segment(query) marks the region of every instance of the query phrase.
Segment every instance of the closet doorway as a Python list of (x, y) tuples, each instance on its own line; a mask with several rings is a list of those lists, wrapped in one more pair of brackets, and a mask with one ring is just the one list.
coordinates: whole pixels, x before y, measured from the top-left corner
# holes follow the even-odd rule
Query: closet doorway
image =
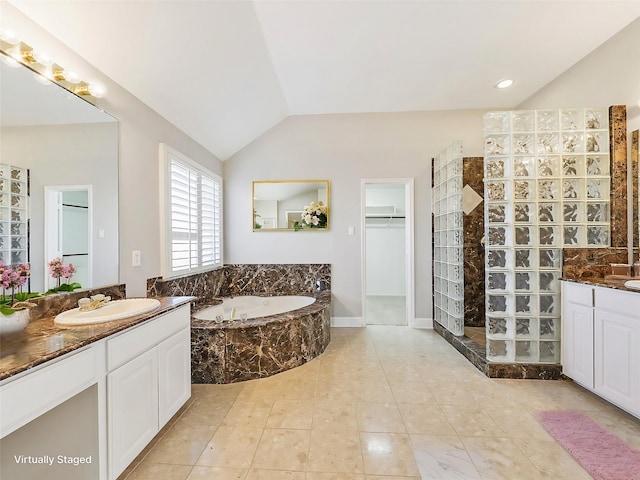
[(57, 286), (56, 281), (49, 275), (48, 262), (55, 258), (62, 258), (64, 265), (72, 263), (77, 270), (70, 281), (78, 283), (84, 288), (92, 288), (92, 242), (91, 235), (92, 213), (92, 187), (88, 185), (70, 185), (66, 186), (45, 186), (45, 266), (45, 290)]
[(414, 321), (413, 222), (413, 179), (364, 179), (361, 186), (362, 204), (362, 288), (363, 323), (367, 325), (412, 325)]

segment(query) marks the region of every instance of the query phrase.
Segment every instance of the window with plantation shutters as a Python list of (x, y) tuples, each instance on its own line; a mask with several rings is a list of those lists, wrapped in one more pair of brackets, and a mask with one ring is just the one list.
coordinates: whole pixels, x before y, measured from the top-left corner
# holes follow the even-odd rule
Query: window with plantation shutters
[(163, 175), (161, 187), (165, 212), (163, 216), (164, 246), (163, 276), (166, 278), (213, 269), (222, 266), (222, 180), (219, 176), (196, 164), (185, 156), (161, 143), (161, 159)]

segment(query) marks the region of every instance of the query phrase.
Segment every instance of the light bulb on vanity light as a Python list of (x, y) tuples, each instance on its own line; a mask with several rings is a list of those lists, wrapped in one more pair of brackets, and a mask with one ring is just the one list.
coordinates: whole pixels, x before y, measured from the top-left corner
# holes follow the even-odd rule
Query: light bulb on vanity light
[(76, 84), (80, 82), (78, 74), (72, 71), (68, 71), (63, 69), (63, 68), (56, 64), (52, 65), (52, 78), (58, 82), (65, 81), (72, 84)]
[(9, 44), (14, 45), (19, 42), (19, 39), (15, 32), (11, 30), (7, 29), (0, 29), (0, 40)]
[(106, 91), (105, 87), (99, 84), (90, 83), (88, 87), (89, 93), (96, 98), (101, 98), (105, 95)]
[(44, 66), (51, 67), (54, 63), (51, 57), (45, 53), (38, 51), (33, 50), (32, 55), (36, 62)]
[(43, 74), (35, 72), (33, 72), (34, 77), (38, 83), (39, 83), (46, 86), (51, 84), (52, 83), (50, 79), (46, 76)]
[(15, 58), (9, 55), (3, 54), (2, 53), (1, 58), (2, 62), (8, 66), (12, 68), (19, 68), (21, 65)]

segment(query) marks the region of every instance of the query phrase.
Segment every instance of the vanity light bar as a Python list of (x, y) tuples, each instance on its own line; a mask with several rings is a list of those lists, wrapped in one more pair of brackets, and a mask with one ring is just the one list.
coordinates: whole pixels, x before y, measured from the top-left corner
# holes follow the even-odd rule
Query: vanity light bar
[(45, 56), (41, 55), (26, 43), (8, 38), (0, 34), (0, 52), (4, 57), (10, 61), (14, 61), (28, 68), (45, 79), (55, 83), (72, 93), (95, 105), (96, 99), (102, 96), (103, 89), (91, 85), (85, 82), (79, 80), (75, 73), (68, 71)]

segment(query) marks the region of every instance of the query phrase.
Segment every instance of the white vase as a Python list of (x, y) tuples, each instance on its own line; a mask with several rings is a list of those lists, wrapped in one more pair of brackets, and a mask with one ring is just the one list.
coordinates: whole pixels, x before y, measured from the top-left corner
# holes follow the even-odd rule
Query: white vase
[(0, 335), (2, 335), (17, 332), (22, 330), (29, 324), (30, 313), (29, 309), (24, 309), (15, 312), (9, 315), (5, 315), (0, 312)]

